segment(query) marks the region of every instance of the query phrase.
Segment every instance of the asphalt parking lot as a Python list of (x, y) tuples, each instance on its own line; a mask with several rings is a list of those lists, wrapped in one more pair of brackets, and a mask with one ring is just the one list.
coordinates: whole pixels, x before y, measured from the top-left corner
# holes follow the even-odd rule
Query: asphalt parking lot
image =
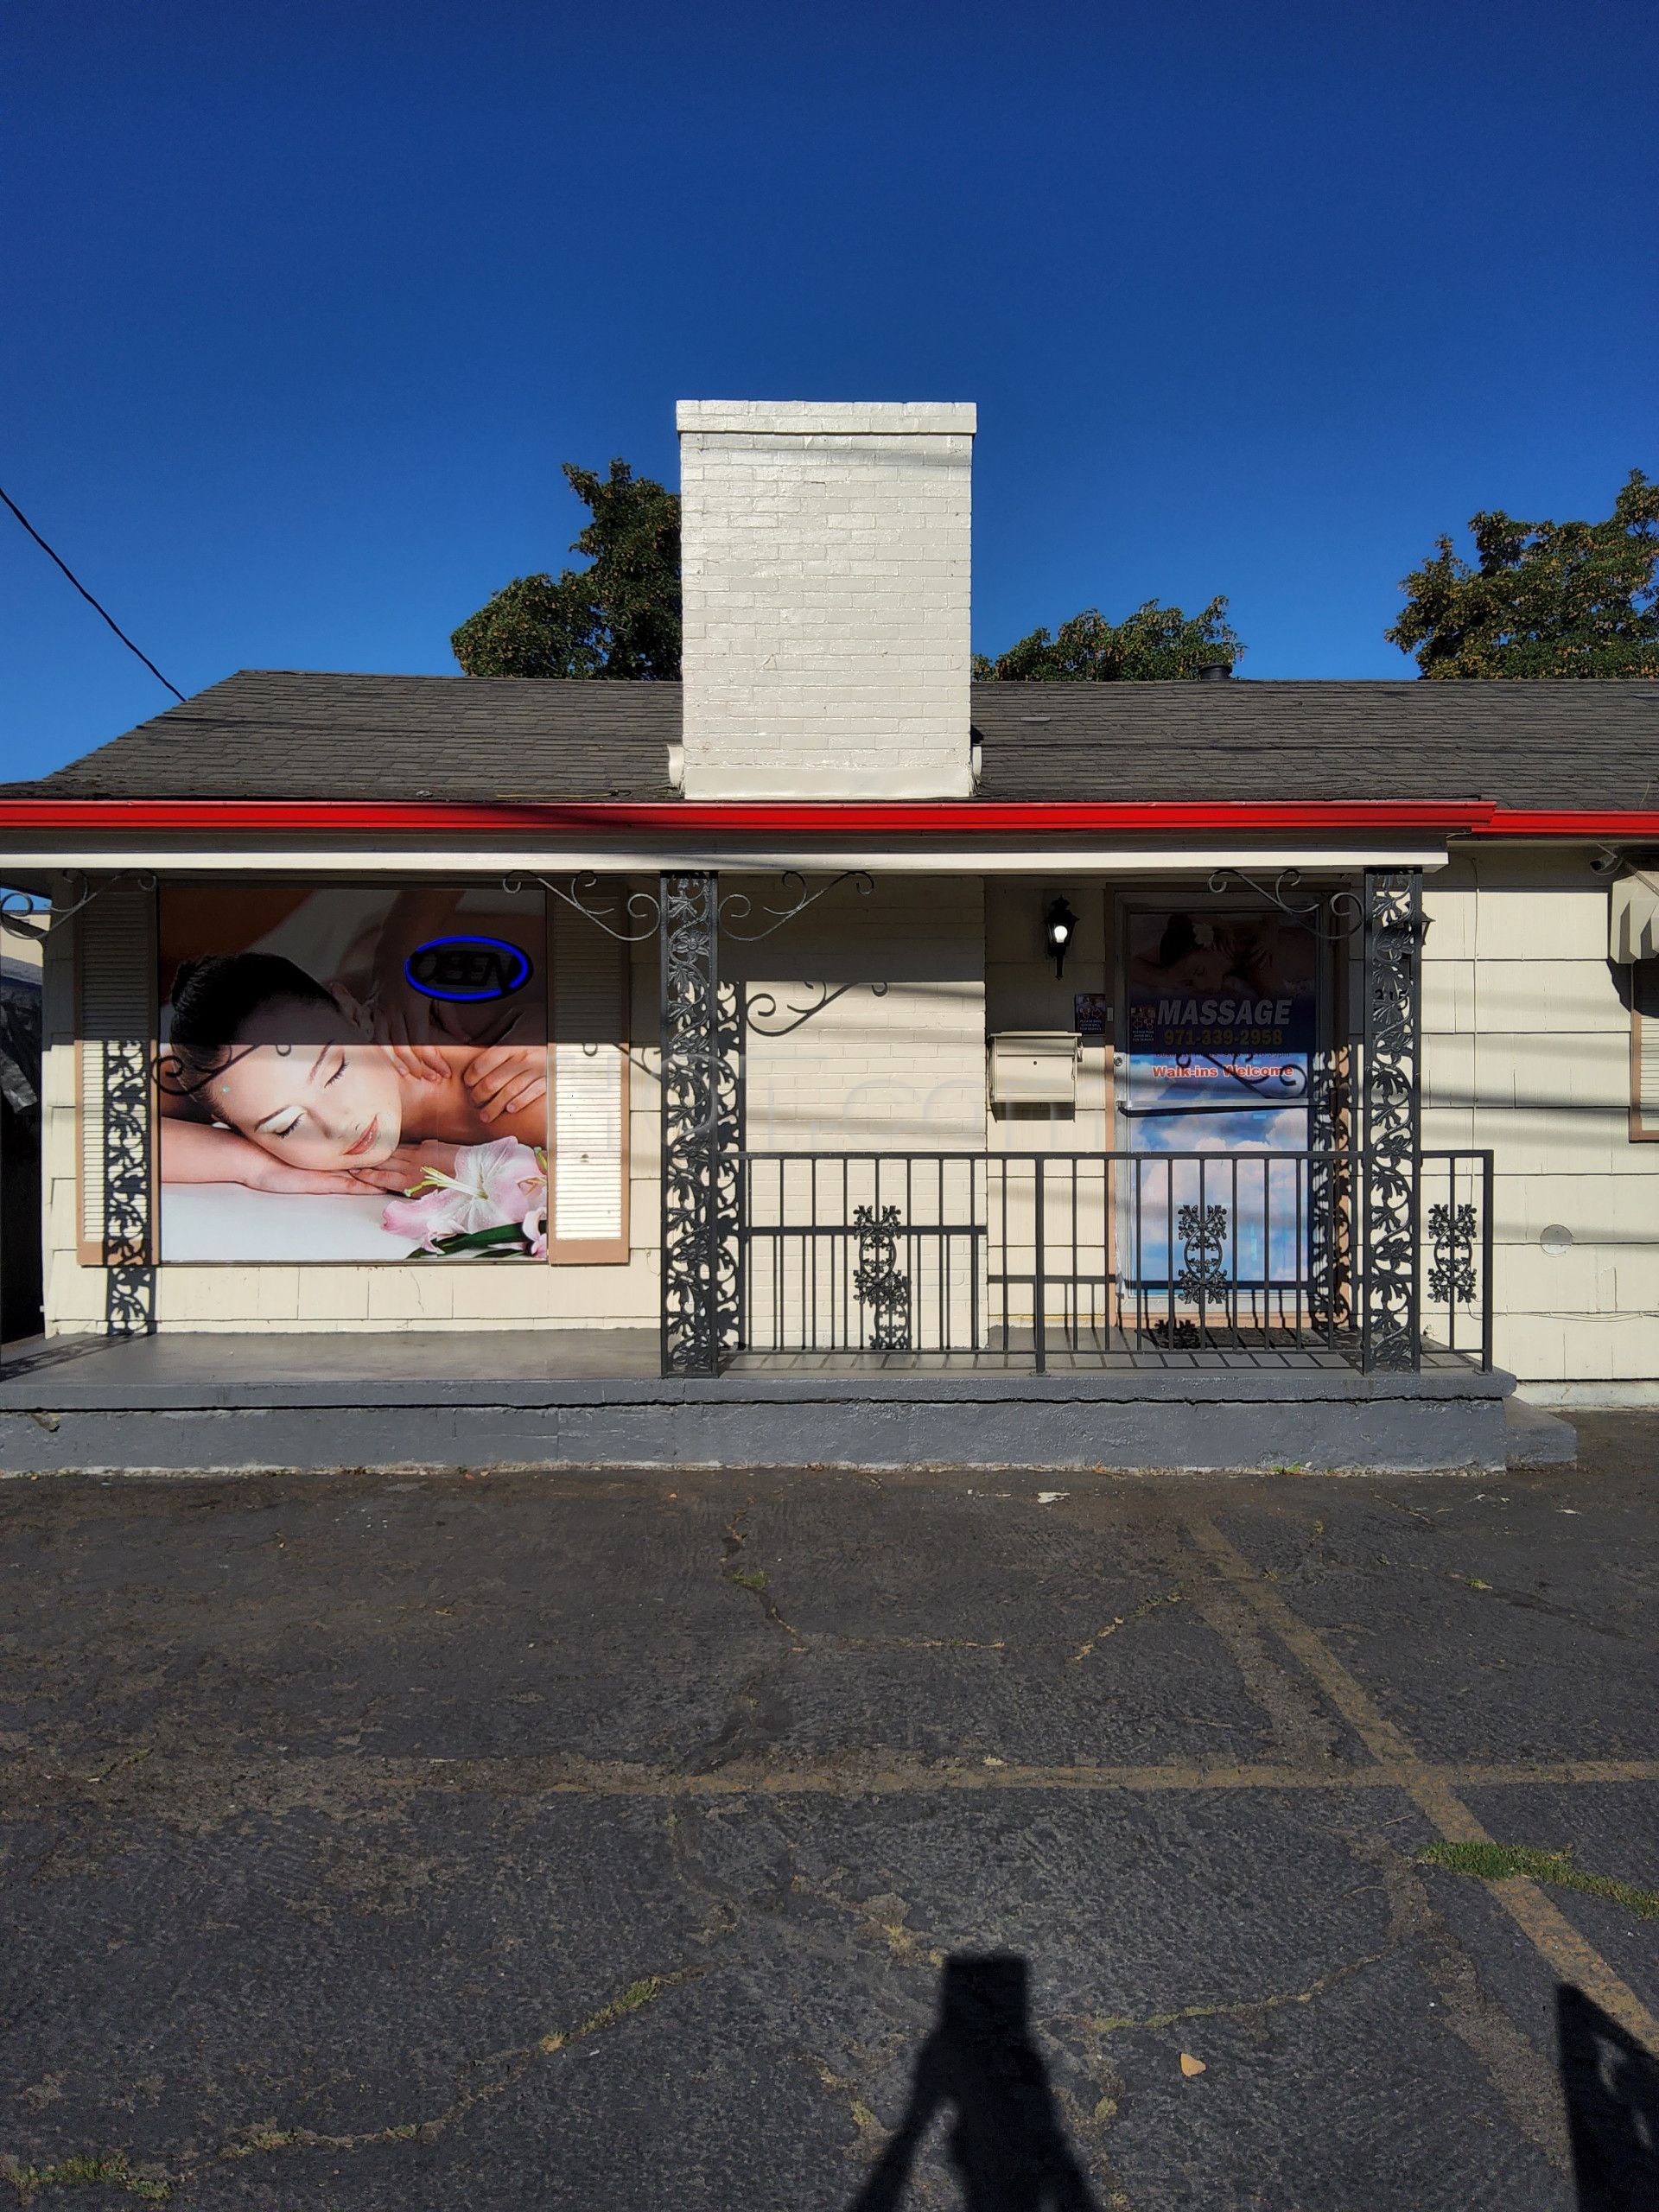
[[(1, 2173), (21, 2203), (404, 2212), (671, 2207), (725, 2212), (877, 2212), (877, 2208), (1559, 2212), (1659, 2205), (1659, 1416), (1587, 1418), (1578, 1468), (1463, 1478), (366, 1474), (0, 1483)], [(1541, 1855), (1501, 1880), (1464, 1870), (1456, 1849), (1490, 1842)]]

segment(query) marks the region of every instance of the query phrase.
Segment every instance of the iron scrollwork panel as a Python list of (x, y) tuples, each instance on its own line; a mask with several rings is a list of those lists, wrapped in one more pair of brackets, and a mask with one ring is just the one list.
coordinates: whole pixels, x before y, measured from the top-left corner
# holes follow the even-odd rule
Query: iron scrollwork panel
[(740, 1322), (738, 1211), (740, 1192), (741, 1034), (736, 992), (721, 989), (718, 971), (719, 900), (717, 875), (702, 872), (663, 874), (660, 887), (662, 1155), (662, 1371), (668, 1376), (715, 1376), (736, 1344)]
[(1437, 1203), (1429, 1208), (1427, 1227), (1432, 1260), (1426, 1284), (1430, 1301), (1450, 1307), (1474, 1305), (1478, 1292), (1475, 1260), (1479, 1232), (1476, 1207), (1467, 1203)]
[(103, 1046), (104, 1167), (102, 1258), (105, 1270), (105, 1329), (109, 1334), (148, 1334), (155, 1326), (156, 1274), (152, 1253), (152, 1094), (150, 1058), (146, 1040), (106, 1040)]
[(1204, 1305), (1211, 1298), (1224, 1299), (1229, 1287), (1225, 1256), (1229, 1230), (1229, 1210), (1225, 1205), (1182, 1204), (1177, 1211), (1177, 1233), (1180, 1241), (1182, 1264), (1174, 1277), (1175, 1286), (1185, 1297)]
[(1363, 1362), (1368, 1370), (1413, 1371), (1421, 1364), (1417, 1306), (1418, 1156), (1420, 1151), (1421, 905), (1421, 870), (1369, 871), (1365, 877), (1363, 1135), (1364, 1192)]
[(1328, 1342), (1351, 1331), (1355, 1324), (1352, 1297), (1355, 1190), (1351, 1163), (1353, 1145), (1351, 1087), (1343, 1064), (1335, 1050), (1328, 1047), (1316, 1054), (1310, 1097), (1310, 1155), (1307, 1174), (1308, 1235), (1308, 1321)]
[(907, 1351), (912, 1349), (911, 1279), (898, 1265), (899, 1243), (904, 1229), (899, 1207), (891, 1205), (876, 1208), (861, 1205), (853, 1209), (852, 1224), (857, 1238), (858, 1265), (853, 1278), (854, 1293), (869, 1317), (868, 1349), (877, 1351)]
[(156, 1327), (155, 1086), (152, 1058), (155, 878), (140, 874), (111, 879), (90, 887), (69, 912), (92, 909), (76, 927), (89, 932), (83, 954), (105, 977), (107, 999), (121, 1011), (111, 1018), (110, 1005), (91, 1034), (100, 1057), (102, 1185), (100, 1255), (105, 1273), (105, 1328), (111, 1336), (148, 1335)]

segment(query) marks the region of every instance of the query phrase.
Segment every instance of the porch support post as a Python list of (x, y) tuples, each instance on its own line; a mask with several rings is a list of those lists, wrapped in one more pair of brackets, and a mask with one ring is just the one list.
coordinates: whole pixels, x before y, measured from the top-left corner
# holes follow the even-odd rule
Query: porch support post
[(737, 1114), (734, 1041), (723, 1014), (718, 971), (719, 883), (715, 873), (663, 873), (660, 879), (661, 1100), (661, 1373), (665, 1376), (716, 1376), (736, 1335), (737, 1219)]
[(1365, 1371), (1416, 1371), (1421, 1363), (1417, 1278), (1421, 1107), (1421, 870), (1408, 868), (1365, 873), (1363, 957), (1364, 1008), (1361, 1168), (1363, 1211), (1363, 1262), (1362, 1271), (1362, 1361)]
[(101, 1255), (105, 1274), (105, 1329), (110, 1336), (147, 1335), (155, 1332), (156, 1300), (156, 886), (151, 877), (108, 877), (91, 887), (76, 912), (76, 1023), (101, 1059), (102, 1151)]
[(155, 1330), (156, 1278), (153, 1248), (152, 1178), (153, 1120), (149, 1052), (145, 1040), (123, 1039), (103, 1041), (103, 1258), (105, 1273), (105, 1332), (111, 1335), (149, 1334)]

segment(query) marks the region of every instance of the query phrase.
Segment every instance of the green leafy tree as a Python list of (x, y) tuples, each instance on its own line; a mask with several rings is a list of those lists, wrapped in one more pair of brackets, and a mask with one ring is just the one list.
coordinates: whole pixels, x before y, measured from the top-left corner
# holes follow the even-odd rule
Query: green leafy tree
[(567, 463), (563, 474), (592, 515), (570, 550), (587, 557), (587, 568), (519, 577), (503, 588), (454, 632), (451, 642), (457, 660), (468, 676), (639, 678), (677, 678), (681, 662), (680, 505), (677, 496), (648, 478), (635, 478), (625, 461), (613, 459), (607, 478)]
[(1096, 608), (1084, 611), (1063, 624), (1055, 636), (1040, 627), (997, 657), (975, 656), (973, 674), (981, 680), (1023, 681), (1172, 680), (1194, 677), (1214, 664), (1233, 665), (1246, 650), (1224, 617), (1227, 600), (1219, 595), (1191, 618), (1179, 608), (1147, 601), (1118, 625), (1107, 621)]
[(1659, 486), (1633, 469), (1606, 520), (1596, 523), (1517, 520), (1499, 511), (1477, 513), (1469, 521), (1478, 561), (1473, 567), (1455, 552), (1450, 537), (1439, 537), (1435, 554), (1402, 581), (1408, 604), (1385, 638), (1414, 657), (1426, 678), (1659, 677), (1659, 597), (1655, 571), (1659, 563)]

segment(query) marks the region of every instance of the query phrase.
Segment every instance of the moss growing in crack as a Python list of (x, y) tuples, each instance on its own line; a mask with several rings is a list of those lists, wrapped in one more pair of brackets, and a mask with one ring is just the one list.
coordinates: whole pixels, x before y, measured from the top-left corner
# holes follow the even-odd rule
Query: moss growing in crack
[(1571, 1849), (1552, 1852), (1534, 1847), (1490, 1843), (1437, 1841), (1419, 1853), (1419, 1862), (1489, 1880), (1523, 1878), (1598, 1897), (1619, 1904), (1644, 1919), (1659, 1919), (1659, 1893), (1590, 1872), (1577, 1866)]
[(124, 2152), (104, 2157), (73, 2156), (44, 2167), (21, 2167), (9, 2162), (0, 2165), (0, 2176), (11, 2183), (21, 2203), (29, 2204), (44, 2190), (71, 2186), (99, 2186), (116, 2189), (143, 2202), (167, 2202), (172, 2192), (166, 2180), (136, 2171)]
[(1268, 1993), (1262, 1997), (1190, 2005), (1144, 2016), (1096, 2016), (1090, 2024), (1097, 2033), (1107, 2034), (1128, 2031), (1156, 2031), (1188, 2021), (1263, 2016), (1293, 2005), (1308, 2005), (1355, 1975), (1381, 1962), (1388, 1954), (1379, 1951), (1344, 1962), (1317, 1979), (1305, 1989)]
[(764, 1593), (768, 1586), (768, 1579), (764, 1570), (734, 1570), (730, 1571), (728, 1579), (738, 1586), (757, 1594)]
[(698, 1969), (687, 1969), (664, 1975), (651, 1974), (632, 1983), (617, 1997), (570, 2031), (556, 2031), (543, 2037), (537, 2048), (547, 2056), (618, 2024), (664, 1993), (691, 1977)]
[[(98, 2158), (76, 2155), (45, 2167), (25, 2167), (0, 2152), (0, 2183), (10, 2183), (20, 2204), (30, 2205), (43, 2190), (64, 2186), (92, 2185), (118, 2190), (138, 2200), (159, 2203), (171, 2200), (175, 2183), (183, 2187), (200, 2174), (205, 2159), (175, 2168), (174, 2181), (135, 2169), (124, 2152)], [(354, 2134), (328, 2134), (302, 2127), (260, 2126), (207, 2155), (213, 2160), (233, 2161), (304, 2147), (349, 2153), (372, 2145), (432, 2139), (495, 2089), (476, 2087), (426, 2120), (405, 2121)], [(546, 2035), (537, 2044), (494, 2055), (493, 2060), (514, 2061), (513, 2071), (501, 2078), (503, 2086), (541, 2055), (548, 2056), (617, 2025), (665, 1993), (699, 1976), (706, 1969), (696, 1966), (640, 1977), (574, 2028)]]

